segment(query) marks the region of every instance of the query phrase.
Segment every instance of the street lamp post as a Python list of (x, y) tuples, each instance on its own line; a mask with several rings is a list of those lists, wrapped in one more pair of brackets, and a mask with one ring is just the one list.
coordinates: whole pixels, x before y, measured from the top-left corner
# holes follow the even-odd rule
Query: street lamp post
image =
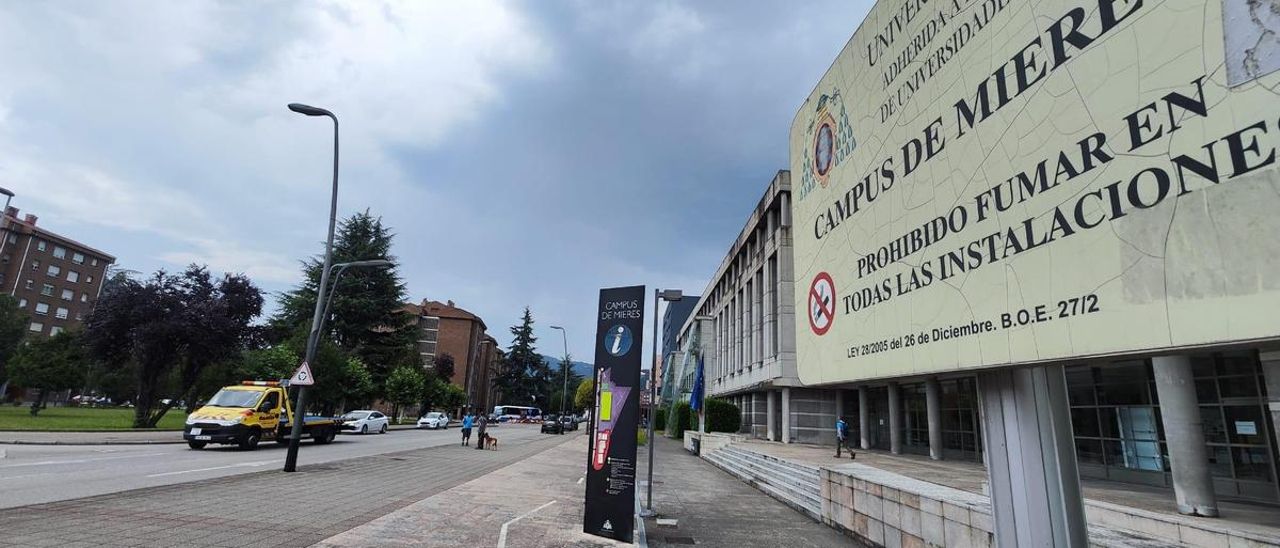
[(564, 358), (565, 362), (564, 367), (562, 387), (562, 403), (560, 411), (560, 415), (563, 417), (566, 407), (565, 402), (568, 397), (567, 392), (567, 382), (569, 369), (571, 365), (569, 362), (569, 354), (567, 348), (567, 336), (565, 328), (552, 325), (551, 329), (559, 330), (562, 334), (562, 339), (564, 343)]
[(654, 437), (654, 421), (656, 417), (657, 387), (660, 372), (659, 367), (658, 340), (659, 336), (658, 325), (658, 310), (660, 301), (678, 301), (683, 298), (682, 291), (673, 289), (662, 290), (655, 288), (653, 327), (653, 340), (652, 344), (653, 356), (649, 377), (650, 389), (650, 400), (646, 442), (648, 447), (647, 488), (647, 507), (642, 509), (641, 516), (645, 517), (654, 516), (652, 493), (653, 489)]
[[(333, 174), (328, 229), (325, 252), (310, 332), (305, 353), (304, 363), (310, 363), (314, 358), (326, 301), (326, 293), (332, 258), (332, 250), (336, 220), (339, 162), (339, 124), (335, 115), (328, 110), (297, 103), (291, 103), (287, 106), (292, 111), (309, 116), (327, 116), (333, 121), (334, 133)], [(284, 469), (285, 472), (295, 472), (297, 455), (304, 420), (306, 387), (300, 385), (298, 393)]]

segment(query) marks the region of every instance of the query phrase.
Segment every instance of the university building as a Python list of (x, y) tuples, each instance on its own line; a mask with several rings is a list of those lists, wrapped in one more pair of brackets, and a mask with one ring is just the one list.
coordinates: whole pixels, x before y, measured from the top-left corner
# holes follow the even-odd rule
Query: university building
[[(950, 460), (985, 461), (977, 374), (970, 372), (904, 376), (866, 381), (806, 385), (796, 373), (795, 336), (798, 322), (807, 322), (803, 309), (798, 319), (793, 304), (793, 271), (790, 173), (782, 170), (772, 181), (708, 284), (667, 358), (678, 362), (671, 381), (676, 397), (689, 394), (698, 352), (704, 356), (707, 396), (734, 402), (742, 412), (742, 435), (784, 443), (835, 444), (834, 424), (838, 416), (845, 417), (856, 445), (864, 449)], [(1210, 478), (1213, 498), (1272, 504), (1280, 502), (1276, 425), (1280, 420), (1280, 346), (1274, 344), (1226, 345), (1170, 355), (1142, 355), (1116, 359), (1076, 359), (1064, 361), (1075, 453), (1081, 477), (1171, 488), (1186, 480), (1171, 466), (1170, 447), (1196, 447), (1197, 461), (1187, 469)], [(1167, 429), (1161, 418), (1169, 412), (1190, 416), (1202, 424), (1201, 430)]]

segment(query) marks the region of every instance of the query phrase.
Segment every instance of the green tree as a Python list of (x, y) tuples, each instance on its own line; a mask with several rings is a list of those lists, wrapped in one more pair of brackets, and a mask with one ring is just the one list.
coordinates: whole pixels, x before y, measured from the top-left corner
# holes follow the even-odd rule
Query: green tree
[(243, 275), (225, 274), (216, 280), (205, 267), (192, 264), (180, 274), (171, 274), (161, 270), (143, 282), (120, 272), (108, 283), (85, 324), (84, 339), (89, 356), (110, 370), (131, 369), (137, 376), (134, 427), (151, 429), (178, 400), (196, 398), (195, 389), (210, 366), (235, 358), (242, 352), (252, 331), (248, 323), (260, 314), (263, 301), (260, 291)]
[(584, 378), (578, 384), (575, 393), (574, 403), (577, 410), (582, 410), (589, 409), (594, 405), (595, 387), (594, 379)]
[(7, 371), (7, 364), (14, 354), (27, 330), (30, 320), (28, 313), (17, 306), (17, 300), (10, 295), (0, 295), (0, 402), (6, 398), (9, 375)]
[(245, 380), (271, 380), (288, 379), (300, 364), (300, 356), (286, 345), (279, 344), (265, 348), (246, 351), (237, 373)]
[(433, 368), (436, 375), (447, 382), (451, 382), (455, 372), (455, 358), (450, 354), (446, 352), (439, 355), (435, 358)]
[(514, 338), (504, 358), (502, 368), (495, 382), (505, 400), (503, 403), (511, 405), (527, 405), (535, 401), (545, 406), (549, 403), (551, 372), (544, 359), (537, 351), (535, 345), (537, 339), (533, 334), (533, 320), (530, 309), (526, 306), (520, 325), (509, 328)]
[[(571, 412), (574, 408), (575, 393), (573, 391), (582, 379), (582, 376), (575, 373), (572, 368), (572, 356), (566, 356), (557, 362), (557, 368), (551, 377), (552, 391), (550, 402), (551, 409), (558, 413), (563, 407), (566, 413)], [(571, 392), (567, 394), (563, 393), (566, 388)], [(564, 406), (560, 405), (563, 400)]]
[(398, 420), (401, 408), (419, 400), (425, 388), (426, 380), (418, 368), (411, 366), (402, 366), (395, 369), (388, 378), (386, 384), (386, 398), (394, 404), (392, 416)]
[(28, 342), (20, 347), (15, 354), (9, 368), (14, 382), (21, 387), (39, 389), (37, 398), (31, 405), (30, 413), (34, 417), (43, 406), (49, 392), (69, 389), (80, 385), (84, 377), (84, 356), (81, 338), (78, 332), (65, 331), (44, 339), (37, 338)]
[[(406, 292), (405, 285), (393, 266), (389, 268), (349, 268), (333, 285), (333, 295), (323, 337), (334, 342), (344, 351), (357, 355), (368, 368), (376, 386), (383, 386), (392, 370), (402, 365), (414, 365), (418, 359), (415, 344), (417, 337), (415, 317), (402, 311)], [(365, 211), (344, 219), (335, 236), (332, 263), (374, 259), (396, 260), (391, 251), (394, 234), (376, 217)], [(280, 310), (272, 320), (273, 333), (289, 335), (310, 327), (323, 265), (323, 255), (318, 255), (303, 262), (303, 283), (280, 297)]]

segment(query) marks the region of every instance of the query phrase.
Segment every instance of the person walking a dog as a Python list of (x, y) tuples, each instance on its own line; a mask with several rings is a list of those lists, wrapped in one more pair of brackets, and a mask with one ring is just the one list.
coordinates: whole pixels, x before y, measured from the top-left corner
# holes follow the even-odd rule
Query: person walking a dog
[(481, 450), (485, 449), (486, 437), (487, 417), (482, 414), (478, 419), (478, 428), (476, 449)]

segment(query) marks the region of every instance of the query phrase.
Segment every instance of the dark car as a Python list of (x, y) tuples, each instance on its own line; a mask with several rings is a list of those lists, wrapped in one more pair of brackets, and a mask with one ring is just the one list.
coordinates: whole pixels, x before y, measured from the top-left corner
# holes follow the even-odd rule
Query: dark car
[(567, 430), (574, 431), (578, 430), (578, 423), (573, 416), (569, 415), (565, 415), (560, 417), (560, 421), (563, 430)]
[(565, 429), (565, 425), (560, 419), (560, 418), (554, 415), (549, 415), (543, 419), (541, 429), (542, 433), (564, 434)]

